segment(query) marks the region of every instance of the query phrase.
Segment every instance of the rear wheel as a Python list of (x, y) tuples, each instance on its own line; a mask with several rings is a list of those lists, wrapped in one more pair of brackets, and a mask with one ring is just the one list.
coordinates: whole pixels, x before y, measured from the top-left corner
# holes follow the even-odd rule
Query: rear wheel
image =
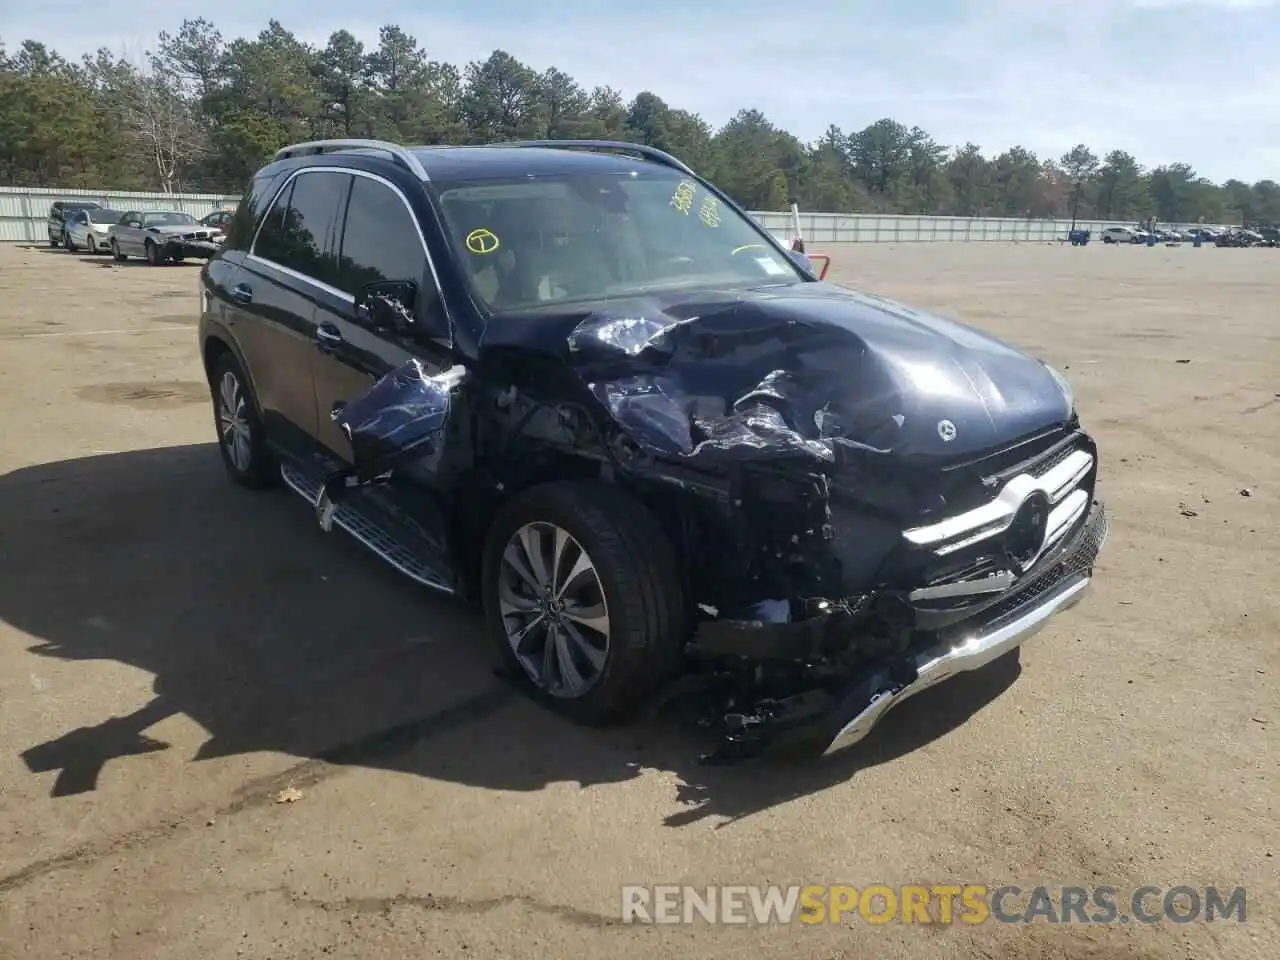
[(595, 482), (549, 483), (523, 492), (501, 510), (487, 535), (483, 561), (482, 592), (488, 629), (503, 661), (543, 702), (580, 722), (596, 725), (627, 718), (675, 671), (688, 629), (686, 604), (674, 552), (661, 528), (643, 504), (619, 490)]
[(232, 353), (225, 349), (213, 363), (210, 375), (210, 385), (220, 452), (227, 471), (233, 481), (247, 488), (258, 489), (270, 486), (275, 478), (274, 465), (265, 445), (265, 436), (249, 381)]

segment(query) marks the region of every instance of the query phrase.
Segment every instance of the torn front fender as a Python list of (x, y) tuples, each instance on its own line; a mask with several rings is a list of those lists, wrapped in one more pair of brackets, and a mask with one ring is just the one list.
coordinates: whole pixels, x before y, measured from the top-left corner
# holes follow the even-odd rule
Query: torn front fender
[(348, 488), (370, 483), (411, 462), (417, 464), (438, 458), (457, 396), (468, 376), (466, 368), (458, 364), (439, 374), (429, 374), (418, 359), (413, 358), (384, 376), (365, 393), (347, 403), (333, 413), (333, 418), (348, 439), (352, 453), (352, 463), (327, 477), (317, 508), (322, 527), (332, 518), (333, 506)]
[(764, 317), (743, 316), (730, 307), (719, 317), (682, 318), (660, 313), (635, 318), (597, 312), (580, 323), (568, 337), (570, 353), (579, 376), (626, 434), (648, 453), (691, 462), (786, 460), (806, 461), (814, 465), (834, 463), (836, 454), (825, 430), (837, 420), (829, 411), (831, 390), (824, 383), (830, 372), (816, 364), (788, 363), (787, 355), (798, 350), (822, 349), (821, 341), (832, 339), (826, 330)]

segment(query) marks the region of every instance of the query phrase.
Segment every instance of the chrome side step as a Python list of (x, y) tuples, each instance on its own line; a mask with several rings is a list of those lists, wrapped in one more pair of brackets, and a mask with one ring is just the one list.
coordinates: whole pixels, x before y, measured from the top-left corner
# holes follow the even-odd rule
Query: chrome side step
[[(414, 552), (375, 521), (347, 502), (339, 502), (333, 511), (332, 522), (404, 575), (429, 588), (450, 595), (455, 592), (454, 587), (443, 580), (439, 573), (423, 562)], [(322, 489), (321, 484), (302, 471), (284, 463), (281, 467), (281, 475), (286, 484), (313, 507), (317, 505)]]

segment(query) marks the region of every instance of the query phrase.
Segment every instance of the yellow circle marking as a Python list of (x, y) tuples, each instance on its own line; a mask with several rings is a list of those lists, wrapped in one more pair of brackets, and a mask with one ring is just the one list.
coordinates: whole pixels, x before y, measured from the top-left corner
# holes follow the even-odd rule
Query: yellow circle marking
[(466, 236), (465, 245), (469, 252), (479, 255), (489, 254), (497, 250), (500, 245), (500, 241), (496, 234), (486, 228), (477, 228)]

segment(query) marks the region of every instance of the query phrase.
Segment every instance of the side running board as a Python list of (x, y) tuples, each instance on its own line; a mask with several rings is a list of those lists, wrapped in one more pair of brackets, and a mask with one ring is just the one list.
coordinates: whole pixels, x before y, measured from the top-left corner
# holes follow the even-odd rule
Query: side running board
[[(429, 588), (449, 595), (456, 591), (440, 573), (424, 562), (418, 553), (388, 529), (389, 524), (382, 523), (351, 501), (343, 500), (333, 506), (332, 523), (342, 529), (404, 575)], [(322, 488), (322, 483), (292, 465), (281, 465), (281, 477), (291, 489), (314, 507), (318, 504)]]

